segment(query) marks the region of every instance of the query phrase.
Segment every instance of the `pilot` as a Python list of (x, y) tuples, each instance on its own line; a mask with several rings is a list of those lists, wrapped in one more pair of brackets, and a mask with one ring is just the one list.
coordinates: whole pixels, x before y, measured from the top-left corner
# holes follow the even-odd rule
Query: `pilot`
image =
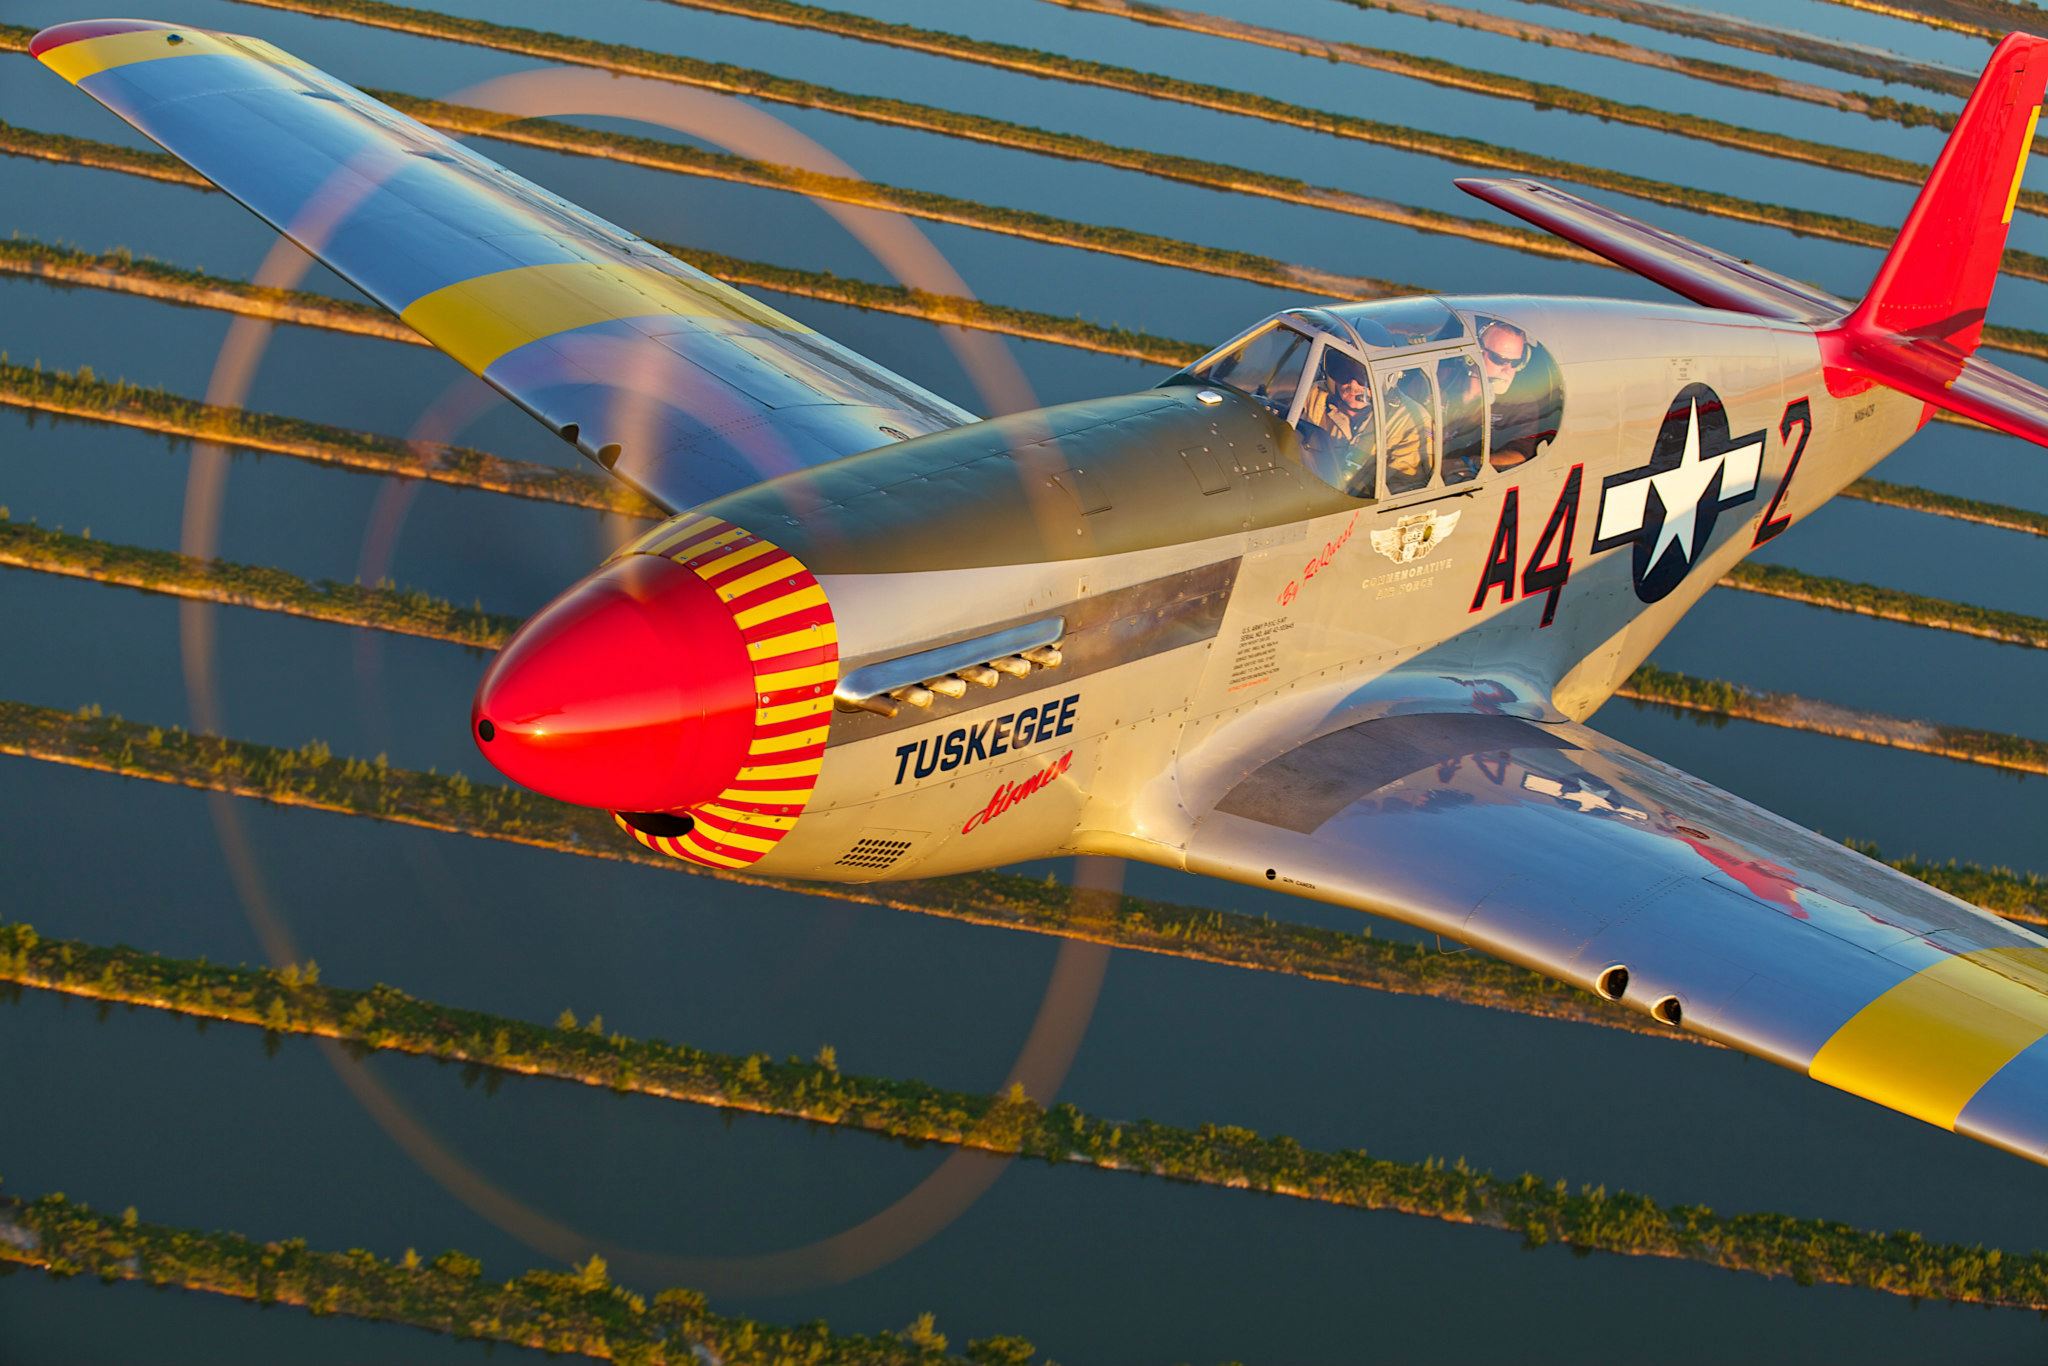
[[(1309, 395), (1299, 426), (1305, 445), (1327, 479), (1355, 497), (1373, 497), (1377, 468), (1378, 424), (1368, 376), (1363, 364), (1337, 350), (1325, 349), (1321, 373)], [(1405, 403), (1396, 400), (1384, 434), (1391, 471), (1411, 476), (1422, 467), (1423, 443), (1421, 430)]]

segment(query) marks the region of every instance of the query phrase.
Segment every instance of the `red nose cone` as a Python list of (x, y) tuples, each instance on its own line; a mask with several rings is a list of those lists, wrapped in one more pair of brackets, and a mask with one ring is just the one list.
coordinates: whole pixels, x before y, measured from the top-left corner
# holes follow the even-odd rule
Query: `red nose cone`
[(604, 566), (559, 597), (521, 628), (486, 673), (473, 705), (472, 726), (481, 751), (506, 777), (523, 786), (567, 802), (616, 810), (660, 812), (707, 800), (728, 787), (745, 761), (753, 727), (755, 674), (739, 628), (717, 593), (696, 574), (669, 559), (635, 553)]

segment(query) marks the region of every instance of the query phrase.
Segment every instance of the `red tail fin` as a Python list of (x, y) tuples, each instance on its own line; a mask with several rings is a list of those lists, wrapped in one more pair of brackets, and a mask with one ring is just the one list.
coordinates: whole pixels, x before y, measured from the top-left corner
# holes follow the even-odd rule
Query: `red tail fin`
[(1998, 271), (2048, 80), (2048, 40), (2013, 32), (1998, 45), (1868, 294), (1846, 323), (1850, 332), (1891, 334), (1910, 340), (1942, 340), (1966, 355), (1975, 350)]
[(1539, 183), (1519, 180), (1459, 180), (1460, 187), (1704, 305), (1814, 326), (1821, 350), (1826, 384), (1837, 395), (1860, 393), (1876, 382), (2048, 447), (2048, 389), (1974, 357), (2020, 190), (2020, 180), (2048, 85), (2048, 40), (2014, 32), (1999, 44), (1865, 300), (1854, 308), (1817, 289)]

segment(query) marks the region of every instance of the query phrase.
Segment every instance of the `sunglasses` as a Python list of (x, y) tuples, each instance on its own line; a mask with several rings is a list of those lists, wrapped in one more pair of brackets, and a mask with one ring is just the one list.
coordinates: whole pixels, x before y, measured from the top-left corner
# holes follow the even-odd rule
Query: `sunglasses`
[(1505, 356), (1481, 342), (1480, 348), (1484, 356), (1491, 362), (1497, 366), (1517, 372), (1523, 370), (1530, 362), (1530, 353), (1526, 346), (1520, 355), (1516, 357)]

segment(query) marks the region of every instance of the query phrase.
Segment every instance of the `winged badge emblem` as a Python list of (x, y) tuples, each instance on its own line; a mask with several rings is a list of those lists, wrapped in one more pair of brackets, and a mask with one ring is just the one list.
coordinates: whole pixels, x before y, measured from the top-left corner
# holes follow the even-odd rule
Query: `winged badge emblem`
[(1447, 513), (1431, 510), (1425, 513), (1399, 518), (1392, 527), (1373, 530), (1370, 534), (1373, 549), (1397, 564), (1404, 564), (1424, 557), (1453, 532), (1462, 514), (1457, 511)]

